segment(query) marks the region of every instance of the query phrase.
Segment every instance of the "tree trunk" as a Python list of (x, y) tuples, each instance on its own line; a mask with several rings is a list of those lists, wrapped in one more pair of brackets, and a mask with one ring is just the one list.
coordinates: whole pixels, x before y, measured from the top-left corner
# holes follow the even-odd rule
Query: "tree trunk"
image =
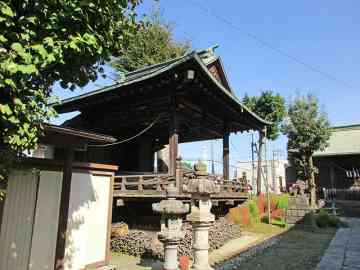
[(311, 154), (308, 158), (308, 179), (310, 195), (310, 207), (314, 209), (317, 205), (316, 198), (316, 192), (315, 177), (315, 173), (314, 168), (312, 155)]
[(258, 155), (258, 159), (257, 176), (257, 182), (256, 180), (257, 186), (257, 193), (258, 195), (262, 193), (262, 165), (263, 147), (264, 136), (263, 132), (259, 132), (259, 140)]

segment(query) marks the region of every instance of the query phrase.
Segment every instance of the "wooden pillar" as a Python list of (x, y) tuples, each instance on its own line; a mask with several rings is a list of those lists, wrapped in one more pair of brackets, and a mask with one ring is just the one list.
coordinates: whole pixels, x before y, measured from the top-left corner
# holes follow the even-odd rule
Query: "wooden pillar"
[(226, 131), (223, 136), (223, 176), (224, 180), (229, 180), (229, 168), (230, 170), (229, 161), (229, 133)]
[(58, 221), (58, 231), (57, 236), (56, 249), (54, 269), (56, 270), (60, 270), (64, 269), (65, 248), (66, 240), (66, 236), (68, 217), (69, 206), (70, 196), (72, 177), (72, 166), (74, 155), (74, 150), (71, 148), (66, 149), (66, 153), (64, 162), (63, 175), (61, 195), (60, 204), (59, 216)]
[(176, 161), (178, 154), (178, 121), (176, 109), (174, 102), (172, 105), (171, 111), (171, 115), (169, 121), (169, 174), (175, 176), (176, 168)]
[[(331, 188), (335, 188), (335, 173), (334, 166), (332, 163), (330, 166), (330, 178)], [(320, 185), (324, 184), (320, 182)], [(319, 178), (320, 180), (320, 177)]]
[(176, 159), (176, 171), (175, 175), (176, 187), (179, 193), (182, 193), (182, 188), (183, 184), (182, 177), (183, 177), (181, 161), (182, 160), (180, 156)]

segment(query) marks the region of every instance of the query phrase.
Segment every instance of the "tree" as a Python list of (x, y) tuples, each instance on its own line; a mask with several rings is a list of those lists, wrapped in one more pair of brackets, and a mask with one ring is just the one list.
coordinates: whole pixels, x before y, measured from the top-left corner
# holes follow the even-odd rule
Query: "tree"
[(145, 19), (140, 25), (138, 31), (130, 37), (126, 45), (120, 58), (116, 59), (112, 64), (115, 68), (121, 71), (132, 71), (143, 67), (160, 63), (184, 55), (191, 47), (190, 42), (181, 42), (173, 40), (173, 29), (172, 25), (163, 21), (159, 12), (157, 11), (152, 14), (149, 19)]
[(142, 0), (66, 0), (50, 1), (44, 0), (22, 1), (2, 0), (0, 4), (0, 127), (1, 137), (0, 141), (1, 153), (0, 173), (6, 170), (7, 155), (12, 156), (35, 147), (41, 132), (41, 123), (47, 120), (54, 115), (54, 111), (48, 106), (53, 84), (58, 81), (62, 87), (73, 89), (77, 86), (82, 86), (91, 80), (94, 81), (103, 70), (101, 64), (113, 54), (121, 54), (125, 44), (131, 34), (136, 32), (137, 24), (135, 20), (135, 8)]
[(310, 204), (312, 208), (316, 207), (316, 194), (315, 175), (316, 169), (313, 164), (313, 160), (312, 156), (315, 151), (324, 150), (328, 145), (328, 141), (331, 135), (330, 126), (327, 115), (324, 112), (320, 111), (317, 98), (312, 95), (298, 96), (289, 106), (288, 111), (288, 118), (283, 127), (284, 134), (288, 135), (288, 151), (293, 154), (298, 165), (302, 168), (302, 172), (300, 172), (307, 180), (310, 192)]
[[(260, 96), (256, 97), (249, 97), (247, 94), (243, 99), (243, 104), (255, 113), (264, 119), (272, 123), (272, 124), (267, 127), (266, 132), (266, 137), (271, 140), (277, 139), (280, 134), (281, 128), (281, 123), (285, 117), (286, 111), (285, 103), (284, 99), (279, 95), (281, 94), (276, 94), (272, 91), (263, 91)], [(261, 174), (264, 139), (265, 132), (260, 130), (259, 137), (258, 160), (257, 185), (257, 194), (261, 193)]]

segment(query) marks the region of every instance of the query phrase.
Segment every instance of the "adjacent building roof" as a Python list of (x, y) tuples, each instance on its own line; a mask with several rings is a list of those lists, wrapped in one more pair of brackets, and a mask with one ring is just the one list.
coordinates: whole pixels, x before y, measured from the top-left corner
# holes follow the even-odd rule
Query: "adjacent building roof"
[(71, 128), (67, 128), (50, 124), (44, 124), (44, 136), (40, 138), (40, 142), (53, 145), (64, 147), (82, 145), (89, 143), (103, 144), (108, 143), (112, 143), (116, 142), (116, 138), (109, 136), (91, 132)]
[(329, 142), (329, 146), (323, 151), (319, 151), (314, 154), (314, 156), (328, 156), (351, 155), (355, 155), (360, 154), (360, 124), (355, 125), (337, 126), (332, 128), (332, 133)]

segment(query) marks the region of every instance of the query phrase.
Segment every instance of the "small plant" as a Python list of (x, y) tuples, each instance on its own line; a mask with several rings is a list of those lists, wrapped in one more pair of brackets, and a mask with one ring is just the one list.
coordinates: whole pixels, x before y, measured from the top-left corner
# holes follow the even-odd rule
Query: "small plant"
[(320, 210), (316, 218), (316, 223), (318, 227), (323, 228), (327, 228), (330, 224), (330, 217), (328, 213), (323, 209), (320, 209)]
[(288, 207), (289, 199), (288, 194), (283, 194), (279, 196), (279, 199), (278, 199), (276, 208), (279, 209), (287, 209)]
[(256, 203), (254, 200), (251, 200), (248, 205), (251, 219), (252, 224), (253, 223), (258, 223), (260, 220), (260, 212)]
[(273, 219), (272, 220), (271, 224), (276, 225), (281, 227), (285, 227), (286, 225), (286, 224), (283, 218), (279, 218), (277, 217)]
[(333, 215), (329, 216), (329, 226), (332, 227), (339, 227), (341, 223), (340, 219), (336, 216)]

